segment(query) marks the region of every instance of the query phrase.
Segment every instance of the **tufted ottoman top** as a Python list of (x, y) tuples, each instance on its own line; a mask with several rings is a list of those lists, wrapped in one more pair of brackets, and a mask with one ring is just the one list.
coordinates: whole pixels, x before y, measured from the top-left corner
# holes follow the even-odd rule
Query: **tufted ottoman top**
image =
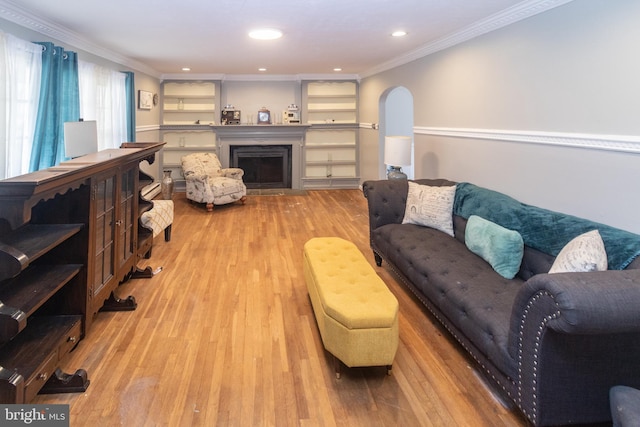
[(398, 314), (398, 304), (397, 300), (354, 244), (341, 238), (333, 237), (311, 238), (304, 246), (304, 255), (311, 269), (311, 273), (321, 302), (326, 314), (349, 329), (386, 328), (392, 326)]

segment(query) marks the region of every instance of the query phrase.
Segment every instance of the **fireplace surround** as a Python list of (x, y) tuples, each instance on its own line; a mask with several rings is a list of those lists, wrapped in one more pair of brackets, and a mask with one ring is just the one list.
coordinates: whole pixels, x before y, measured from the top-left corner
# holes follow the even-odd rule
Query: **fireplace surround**
[[(230, 167), (234, 165), (232, 150), (236, 152), (240, 147), (251, 147), (249, 154), (241, 154), (240, 158), (249, 164), (245, 171), (244, 181), (248, 188), (281, 188), (302, 189), (302, 178), (303, 150), (306, 131), (309, 125), (235, 125), (233, 126), (216, 126), (216, 140), (218, 155), (223, 167)], [(259, 161), (268, 164), (257, 167), (274, 170), (280, 161), (274, 161), (274, 153), (269, 152), (268, 147), (287, 147), (288, 153), (288, 160), (282, 160), (284, 165), (290, 164), (290, 177), (276, 184), (273, 180), (261, 187), (252, 186), (246, 179), (253, 180), (252, 162), (257, 160), (248, 160), (252, 157), (259, 157), (261, 153), (267, 160)], [(241, 149), (238, 153), (242, 153)]]
[(231, 166), (243, 169), (244, 173), (243, 180), (247, 188), (252, 189), (279, 188), (291, 188), (291, 145), (230, 145), (230, 157), (229, 161)]

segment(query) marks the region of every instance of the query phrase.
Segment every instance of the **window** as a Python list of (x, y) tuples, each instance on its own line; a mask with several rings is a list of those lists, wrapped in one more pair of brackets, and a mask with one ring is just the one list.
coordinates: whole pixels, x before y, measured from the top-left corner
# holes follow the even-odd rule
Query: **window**
[(19, 39), (11, 35), (0, 32), (0, 64), (5, 64), (0, 69), (0, 179), (21, 175), (28, 172), (38, 107), (42, 61), (42, 46)]
[(122, 142), (128, 141), (127, 126), (126, 77), (124, 73), (79, 60), (80, 109), (81, 117), (85, 120), (96, 120), (98, 129), (98, 149), (118, 148)]
[[(42, 147), (34, 150), (36, 126), (38, 116), (43, 64), (42, 55), (43, 45), (26, 41), (0, 31), (0, 179), (21, 175), (29, 172), (32, 156), (56, 150)], [(80, 118), (87, 120), (96, 120), (98, 127), (98, 149), (117, 148), (123, 142), (130, 140), (127, 130), (128, 120), (133, 120), (131, 126), (135, 126), (134, 116), (128, 119), (127, 112), (133, 109), (128, 103), (125, 73), (83, 61), (78, 61), (78, 88), (80, 96)], [(58, 144), (46, 136), (39, 139), (40, 144)], [(45, 160), (33, 169), (46, 167), (47, 162), (56, 163), (55, 159)]]

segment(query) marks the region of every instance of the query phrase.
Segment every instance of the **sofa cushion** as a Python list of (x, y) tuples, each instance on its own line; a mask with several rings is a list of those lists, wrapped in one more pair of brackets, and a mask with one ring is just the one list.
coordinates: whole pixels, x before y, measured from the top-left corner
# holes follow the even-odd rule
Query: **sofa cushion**
[(507, 348), (511, 310), (516, 294), (524, 281), (518, 278), (508, 280), (498, 274), (483, 259), (469, 251), (460, 241), (434, 229), (410, 224), (388, 224), (371, 231), (372, 245), (380, 254), (393, 264), (431, 301), (438, 307), (447, 318), (454, 325), (506, 374), (513, 377), (517, 374), (516, 363), (508, 354)]
[(402, 223), (409, 224), (415, 224), (433, 228), (454, 236), (452, 212), (456, 186), (436, 186), (420, 185), (414, 182), (409, 181), (405, 213)]
[[(523, 256), (519, 272), (517, 273), (517, 277), (525, 281), (537, 274), (548, 272), (556, 257), (530, 247), (524, 244)], [(455, 214), (453, 216), (455, 238), (464, 243), (466, 229), (467, 219)], [(627, 268), (636, 268), (640, 269), (640, 258), (636, 258)]]
[(565, 245), (576, 236), (594, 229), (598, 229), (605, 245), (608, 259), (608, 268), (614, 270), (625, 269), (634, 259), (640, 255), (640, 235), (577, 217), (529, 205), (520, 202), (504, 194), (468, 183), (461, 183), (457, 185), (454, 205), (454, 214), (467, 218), (471, 215), (478, 215), (502, 226), (519, 232), (522, 236), (526, 245), (556, 257)]
[(567, 244), (560, 252), (556, 258), (549, 272), (550, 273), (575, 272), (579, 272), (602, 271), (607, 270), (607, 256), (603, 242), (598, 230), (593, 230), (576, 237)]
[(542, 272), (548, 272), (554, 261), (555, 257), (527, 246), (525, 244), (522, 262), (517, 277), (525, 281)]
[(523, 240), (520, 234), (516, 231), (510, 230), (476, 215), (472, 215), (468, 220), (465, 235), (465, 243), (469, 250), (478, 255), (488, 262), (497, 273), (508, 279), (512, 279), (519, 271), (523, 255), (524, 247)]

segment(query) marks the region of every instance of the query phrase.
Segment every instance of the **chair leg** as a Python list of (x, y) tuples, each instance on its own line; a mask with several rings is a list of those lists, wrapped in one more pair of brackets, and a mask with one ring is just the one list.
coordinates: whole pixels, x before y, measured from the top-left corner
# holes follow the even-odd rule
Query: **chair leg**
[(169, 242), (171, 238), (171, 234), (172, 224), (169, 224), (164, 230), (165, 241), (168, 242)]
[(213, 203), (207, 203), (206, 206), (206, 208), (208, 212), (212, 212), (214, 207)]
[(243, 196), (240, 200), (240, 201), (243, 206), (246, 202), (247, 197), (245, 196)]

